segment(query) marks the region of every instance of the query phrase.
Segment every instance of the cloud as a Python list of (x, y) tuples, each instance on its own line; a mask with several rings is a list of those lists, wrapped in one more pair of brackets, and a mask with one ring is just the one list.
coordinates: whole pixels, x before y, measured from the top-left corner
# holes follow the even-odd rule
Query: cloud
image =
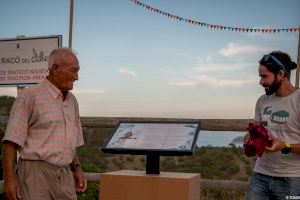
[(173, 76), (177, 74), (177, 71), (173, 69), (169, 68), (159, 68), (159, 72), (165, 75), (169, 76)]
[(133, 70), (128, 69), (124, 68), (120, 68), (118, 71), (119, 73), (125, 75), (135, 77), (137, 76), (137, 73)]
[(246, 84), (251, 84), (249, 83), (257, 82), (257, 78), (253, 76), (250, 76), (245, 79), (232, 80), (220, 79), (217, 78), (212, 76), (205, 75), (201, 75), (197, 76), (193, 76), (187, 77), (189, 78), (185, 80), (173, 81), (168, 84), (177, 87), (188, 87), (200, 85), (202, 86), (204, 85), (212, 87), (223, 87), (227, 86), (232, 87), (240, 87)]
[(106, 92), (105, 90), (101, 89), (76, 89), (72, 91), (76, 94), (102, 94)]
[(169, 82), (169, 85), (179, 87), (187, 87), (194, 86), (198, 85), (197, 81), (193, 80), (180, 80), (182, 81), (177, 81)]
[(249, 45), (238, 45), (234, 43), (229, 43), (228, 42), (227, 47), (223, 48), (219, 51), (219, 54), (225, 57), (232, 58), (230, 57), (240, 56), (248, 54), (257, 53), (255, 52), (265, 51), (265, 49), (260, 47)]
[(196, 58), (199, 62), (204, 63), (210, 62), (214, 59), (213, 56), (214, 55), (208, 54), (203, 54), (196, 56)]
[(177, 57), (179, 57), (191, 59), (197, 59), (197, 56), (192, 55), (185, 53), (177, 51), (172, 48), (160, 47), (158, 47), (158, 50), (166, 53), (171, 54)]
[(207, 72), (222, 71), (235, 70), (239, 70), (244, 69), (248, 67), (254, 66), (257, 64), (253, 63), (239, 63), (223, 64), (219, 64), (209, 63), (207, 64), (203, 64), (200, 66), (196, 68), (194, 68), (194, 71), (199, 72)]

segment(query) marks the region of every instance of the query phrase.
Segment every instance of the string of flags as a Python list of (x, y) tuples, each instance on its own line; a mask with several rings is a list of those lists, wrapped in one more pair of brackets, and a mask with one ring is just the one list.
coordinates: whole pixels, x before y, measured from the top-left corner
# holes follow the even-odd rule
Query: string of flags
[(207, 23), (190, 19), (185, 18), (169, 13), (160, 10), (145, 4), (137, 0), (129, 0), (137, 5), (157, 14), (159, 14), (172, 19), (184, 22), (189, 24), (196, 25), (206, 28), (218, 30), (223, 30), (239, 32), (247, 32), (266, 33), (271, 33), (290, 32), (300, 32), (300, 27), (282, 28), (258, 28), (238, 27), (233, 27), (220, 25), (212, 24)]

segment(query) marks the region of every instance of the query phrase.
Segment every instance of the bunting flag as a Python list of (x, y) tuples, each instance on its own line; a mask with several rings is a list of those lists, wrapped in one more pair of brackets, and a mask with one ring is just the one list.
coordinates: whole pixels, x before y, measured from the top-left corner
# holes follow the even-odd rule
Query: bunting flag
[(284, 28), (258, 28), (238, 27), (232, 27), (220, 25), (205, 23), (206, 22), (197, 21), (190, 19), (188, 19), (171, 14), (152, 7), (141, 2), (137, 0), (129, 0), (137, 5), (157, 14), (159, 14), (172, 19), (184, 22), (189, 24), (196, 25), (207, 28), (211, 29), (220, 30), (225, 30), (229, 31), (242, 32), (271, 33), (290, 32), (300, 32), (300, 27)]

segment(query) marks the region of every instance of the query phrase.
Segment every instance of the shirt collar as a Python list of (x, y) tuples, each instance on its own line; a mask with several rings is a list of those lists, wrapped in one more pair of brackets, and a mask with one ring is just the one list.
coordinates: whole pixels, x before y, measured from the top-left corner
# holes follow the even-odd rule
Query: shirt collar
[(43, 82), (46, 87), (50, 93), (53, 98), (56, 99), (60, 96), (62, 96), (62, 94), (60, 90), (54, 85), (49, 81), (48, 80), (46, 77)]

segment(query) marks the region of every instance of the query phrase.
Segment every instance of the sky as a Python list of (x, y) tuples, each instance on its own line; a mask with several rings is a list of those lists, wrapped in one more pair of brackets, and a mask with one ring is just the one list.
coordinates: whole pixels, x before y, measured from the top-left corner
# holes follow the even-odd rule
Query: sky
[[(275, 50), (280, 50), (288, 53), (295, 62), (297, 58), (299, 32), (288, 32), (272, 34), (237, 32), (225, 30), (217, 30), (190, 24), (161, 15), (152, 12), (127, 0), (74, 0), (73, 48), (77, 53), (81, 68), (79, 74), (79, 79), (75, 84), (73, 91), (78, 100), (81, 116), (112, 117), (141, 117), (215, 119), (253, 118), (255, 104), (258, 97), (265, 92), (259, 84), (258, 69), (258, 61), (263, 55)], [(212, 24), (234, 27), (265, 28), (279, 28), (300, 27), (300, 0), (253, 0), (249, 1), (231, 0), (141, 0), (141, 2), (162, 11), (185, 18)], [(0, 39), (13, 38), (20, 34), (29, 37), (39, 36), (58, 35), (63, 35), (63, 46), (68, 46), (69, 16), (69, 0), (0, 0)], [(16, 96), (17, 87), (0, 87), (0, 95)], [(290, 79), (295, 84), (295, 71)]]

